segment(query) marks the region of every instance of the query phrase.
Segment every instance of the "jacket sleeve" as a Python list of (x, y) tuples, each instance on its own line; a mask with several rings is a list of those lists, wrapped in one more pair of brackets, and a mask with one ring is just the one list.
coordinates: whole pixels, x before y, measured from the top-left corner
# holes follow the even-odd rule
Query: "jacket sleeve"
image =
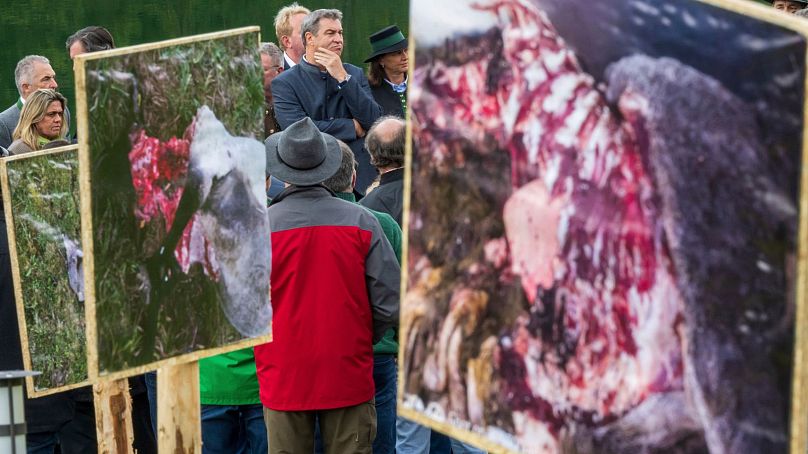
[(0, 122), (0, 146), (5, 147), (3, 148), (8, 148), (12, 142), (11, 134), (12, 134), (5, 122)]
[[(305, 117), (313, 117), (303, 108), (303, 102), (293, 88), (288, 80), (279, 77), (272, 80), (271, 87), (276, 118), (281, 129), (285, 129), (295, 122)], [(320, 131), (329, 134), (338, 139), (349, 142), (356, 139), (356, 133), (352, 119), (342, 118), (337, 118), (326, 120), (316, 120), (312, 118), (312, 120)]]
[(354, 117), (366, 131), (370, 129), (374, 122), (381, 116), (382, 110), (380, 106), (374, 99), (367, 79), (362, 70), (352, 66), (346, 66), (346, 71), (352, 75), (350, 79), (340, 90), (349, 110)]
[(399, 319), (400, 277), (400, 268), (394, 252), (388, 240), (386, 239), (379, 223), (374, 217), (369, 214), (369, 218), (371, 222), (372, 238), (368, 254), (366, 258), (366, 284), (370, 302), (373, 321), (373, 344), (377, 343), (389, 328), (398, 329)]

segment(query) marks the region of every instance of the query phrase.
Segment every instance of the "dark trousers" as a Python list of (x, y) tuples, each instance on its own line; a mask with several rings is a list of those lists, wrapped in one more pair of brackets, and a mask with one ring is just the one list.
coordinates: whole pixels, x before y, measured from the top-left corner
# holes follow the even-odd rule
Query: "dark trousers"
[(261, 404), (247, 405), (206, 405), (201, 405), (202, 449), (203, 454), (267, 454), (267, 434), (263, 416), (263, 408)]

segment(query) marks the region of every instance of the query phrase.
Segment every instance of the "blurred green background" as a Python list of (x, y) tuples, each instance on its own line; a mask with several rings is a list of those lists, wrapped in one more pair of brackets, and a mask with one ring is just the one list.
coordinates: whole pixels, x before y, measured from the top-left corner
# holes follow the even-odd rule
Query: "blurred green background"
[[(56, 73), (60, 91), (67, 96), (71, 110), (75, 111), (74, 81), (71, 62), (64, 46), (66, 38), (79, 29), (89, 25), (107, 26), (115, 38), (116, 46), (121, 47), (252, 25), (260, 25), (262, 41), (276, 41), (273, 22), (275, 14), (283, 6), (290, 4), (291, 0), (250, 1), (246, 0), (183, 0), (163, 1), (149, 0), (118, 2), (99, 0), (80, 0), (68, 2), (55, 2), (39, 0), (3, 0), (3, 25), (0, 29), (0, 103), (0, 111), (14, 103), (18, 97), (13, 74), (16, 62), (28, 54), (39, 54), (49, 58)], [(407, 34), (408, 28), (408, 0), (396, 0), (381, 2), (366, 0), (298, 1), (311, 10), (322, 8), (338, 8), (344, 13), (345, 50), (343, 60), (364, 68), (363, 60), (370, 52), (368, 36), (375, 31), (391, 24), (398, 24)]]

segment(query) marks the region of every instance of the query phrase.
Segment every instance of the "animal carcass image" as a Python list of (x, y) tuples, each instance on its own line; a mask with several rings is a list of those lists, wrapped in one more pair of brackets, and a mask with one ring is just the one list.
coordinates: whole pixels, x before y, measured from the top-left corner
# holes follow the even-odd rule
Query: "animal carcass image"
[[(412, 3), (416, 58), (410, 102), (413, 140), (408, 227), (408, 274), (401, 319), (403, 414), (422, 418), (482, 446), (531, 453), (762, 453), (787, 451), (795, 296), (798, 170), (800, 165), (805, 41), (793, 32), (700, 2), (608, 1), (590, 10), (591, 3), (530, 0), (450, 1), (451, 14), (437, 14), (417, 0)], [(713, 60), (700, 49), (700, 39), (736, 33), (717, 54), (733, 56)]]
[(89, 273), (88, 297), (95, 313), (90, 350), (97, 349), (98, 373), (126, 376), (165, 358), (198, 358), (205, 350), (243, 347), (270, 332), (272, 312), (269, 298), (271, 254), (265, 190), (265, 152), (262, 142), (263, 94), (257, 26), (89, 55), (77, 59), (79, 112), (88, 119), (80, 122), (81, 154), (84, 244), (92, 244), (90, 257), (85, 253), (85, 266)]

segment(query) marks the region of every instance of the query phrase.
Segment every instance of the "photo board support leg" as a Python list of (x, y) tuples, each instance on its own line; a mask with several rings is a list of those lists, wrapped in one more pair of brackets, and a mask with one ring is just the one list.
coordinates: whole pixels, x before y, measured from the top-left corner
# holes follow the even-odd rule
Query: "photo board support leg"
[(132, 409), (128, 380), (124, 379), (108, 381), (100, 381), (93, 386), (97, 437), (99, 454), (133, 454), (133, 443), (134, 439), (131, 415)]
[(201, 440), (199, 377), (198, 362), (194, 361), (190, 363), (163, 367), (157, 370), (157, 390), (158, 452), (163, 453), (180, 453), (184, 454), (201, 453), (202, 438)]

